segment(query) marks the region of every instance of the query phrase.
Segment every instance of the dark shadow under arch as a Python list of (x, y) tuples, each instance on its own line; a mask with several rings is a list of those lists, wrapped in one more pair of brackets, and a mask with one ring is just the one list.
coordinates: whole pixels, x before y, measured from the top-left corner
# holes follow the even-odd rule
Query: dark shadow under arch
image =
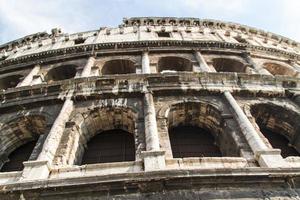
[(260, 129), (263, 134), (268, 140), (272, 147), (276, 149), (280, 149), (282, 157), (285, 158), (289, 156), (298, 156), (300, 155), (294, 147), (289, 146), (289, 141), (287, 138), (280, 134), (272, 131), (272, 130), (263, 127)]
[(246, 70), (246, 66), (241, 62), (234, 59), (226, 58), (217, 58), (213, 59), (213, 65), (216, 71), (219, 72), (231, 72), (244, 73)]
[(24, 161), (28, 161), (29, 158), (32, 153), (37, 141), (35, 140), (36, 141), (31, 141), (26, 143), (19, 147), (11, 153), (8, 157), (8, 162), (5, 163), (1, 169), (1, 172), (22, 171), (24, 167), (23, 164)]
[(106, 62), (103, 66), (101, 72), (104, 75), (121, 74), (127, 74), (136, 73), (136, 69), (135, 64), (133, 61), (126, 59), (117, 59), (115, 60), (111, 60)]
[(174, 158), (193, 157), (221, 157), (222, 155), (219, 149), (215, 144), (215, 140), (209, 131), (203, 129), (195, 126), (177, 126), (169, 130), (169, 135), (171, 144), (172, 152)]
[(98, 134), (92, 138), (90, 140), (87, 144), (87, 148), (83, 155), (81, 165), (86, 164), (105, 163), (114, 162), (135, 161), (135, 145), (134, 138), (133, 134), (123, 130), (119, 129), (114, 129), (112, 130), (104, 131)]
[(56, 67), (48, 71), (48, 72), (45, 77), (45, 80), (48, 82), (64, 80), (74, 78), (76, 74), (76, 66), (74, 65), (61, 65), (63, 66)]
[(20, 84), (21, 78), (24, 76), (20, 75), (13, 75), (5, 77), (1, 79), (0, 80), (0, 89), (4, 89), (13, 88), (17, 86), (18, 84), (19, 82)]
[(161, 57), (158, 62), (158, 72), (166, 71), (170, 70), (171, 71), (192, 71), (193, 66), (191, 61), (185, 58), (173, 56), (170, 56), (166, 57)]

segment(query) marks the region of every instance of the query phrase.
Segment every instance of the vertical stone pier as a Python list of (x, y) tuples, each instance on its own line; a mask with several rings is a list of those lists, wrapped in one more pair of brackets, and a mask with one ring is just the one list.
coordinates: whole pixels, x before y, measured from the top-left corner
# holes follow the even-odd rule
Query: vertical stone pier
[(144, 107), (145, 133), (146, 151), (142, 152), (142, 156), (144, 160), (144, 165), (145, 171), (158, 170), (165, 168), (165, 152), (160, 150), (159, 140), (159, 136), (158, 134), (156, 116), (154, 104), (153, 96), (151, 92), (147, 90), (144, 94)]
[(230, 106), (237, 121), (245, 138), (250, 146), (250, 147), (255, 155), (256, 159), (262, 168), (263, 167), (269, 167), (273, 168), (280, 167), (289, 167), (287, 163), (285, 161), (280, 154), (282, 152), (278, 149), (270, 149), (263, 141), (259, 135), (256, 131), (252, 124), (249, 120), (232, 95), (229, 91), (225, 91), (224, 96)]

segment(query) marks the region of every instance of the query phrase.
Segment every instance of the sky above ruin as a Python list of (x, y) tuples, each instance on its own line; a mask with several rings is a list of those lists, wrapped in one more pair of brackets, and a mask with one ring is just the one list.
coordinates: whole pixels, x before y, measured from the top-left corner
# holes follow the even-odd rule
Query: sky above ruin
[(53, 27), (59, 27), (65, 32), (70, 33), (97, 29), (104, 26), (113, 27), (121, 23), (123, 17), (154, 16), (194, 17), (206, 19), (216, 19), (240, 23), (276, 33), (290, 38), (300, 42), (300, 0), (0, 0), (0, 44), (31, 34), (44, 31), (50, 32)]

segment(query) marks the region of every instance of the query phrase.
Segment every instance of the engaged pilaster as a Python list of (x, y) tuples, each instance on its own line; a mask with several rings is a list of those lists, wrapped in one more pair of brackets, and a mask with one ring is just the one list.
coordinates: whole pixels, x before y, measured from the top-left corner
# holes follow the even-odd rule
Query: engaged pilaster
[(255, 155), (256, 158), (261, 167), (288, 167), (288, 165), (285, 161), (280, 154), (282, 152), (278, 149), (270, 149), (263, 141), (260, 137), (251, 123), (248, 118), (238, 104), (232, 95), (229, 91), (225, 91), (224, 94), (225, 98), (234, 112), (234, 115), (240, 127), (242, 132)]
[(39, 73), (40, 69), (40, 65), (35, 65), (35, 66), (31, 71), (23, 80), (23, 81), (18, 84), (17, 87), (27, 86), (32, 85), (32, 81), (34, 80), (34, 76), (35, 76)]
[(203, 72), (216, 72), (210, 68), (206, 62), (202, 55), (199, 51), (195, 51), (195, 53), (194, 53), (197, 60), (199, 64), (199, 67), (194, 70), (194, 71), (198, 72), (202, 71)]
[(247, 53), (245, 53), (245, 55), (244, 55), (246, 60), (254, 69), (254, 71), (255, 69), (257, 73), (267, 75), (272, 75), (269, 71), (264, 68), (257, 65), (253, 60), (251, 56)]
[(65, 124), (68, 120), (70, 115), (74, 108), (73, 102), (69, 96), (65, 101), (59, 114), (53, 124), (51, 128), (43, 145), (41, 152), (38, 157), (37, 160), (24, 162), (24, 168), (22, 176), (22, 180), (31, 180), (47, 178), (49, 174), (51, 165), (55, 154), (60, 142), (63, 133), (65, 128)]
[(82, 74), (81, 72), (81, 77), (87, 77), (91, 76), (92, 67), (93, 67), (95, 62), (95, 58), (93, 57), (89, 57), (89, 58), (84, 68), (83, 69)]
[(144, 159), (144, 163), (145, 171), (157, 170), (161, 169), (165, 167), (165, 158), (164, 156), (165, 152), (160, 150), (159, 139), (157, 128), (157, 125), (155, 109), (154, 104), (152, 92), (146, 91), (144, 95), (144, 111), (145, 129), (146, 151), (142, 152), (142, 156)]
[(145, 51), (144, 53), (143, 51), (142, 58), (142, 73), (145, 74), (150, 74), (151, 72), (150, 66), (149, 53)]

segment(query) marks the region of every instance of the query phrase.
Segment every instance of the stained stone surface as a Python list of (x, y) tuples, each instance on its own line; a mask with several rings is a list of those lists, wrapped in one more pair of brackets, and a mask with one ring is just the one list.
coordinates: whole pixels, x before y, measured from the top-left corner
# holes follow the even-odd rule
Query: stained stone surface
[[(204, 20), (193, 18), (154, 17), (125, 18), (118, 27), (102, 27), (97, 30), (68, 34), (55, 27), (50, 33), (40, 32), (0, 45), (0, 169), (4, 164), (9, 165), (10, 155), (18, 149), (18, 162), (24, 166), (22, 171), (0, 172), (0, 200), (50, 199), (200, 199), (211, 200), (234, 199), (238, 200), (263, 199), (277, 200), (284, 199), (300, 199), (299, 187), (300, 179), (300, 99), (300, 44), (294, 41), (276, 34), (243, 25), (215, 20)], [(110, 130), (123, 130), (132, 135), (136, 158), (132, 161), (88, 164), (82, 164), (82, 159), (89, 145), (94, 136)], [(218, 148), (218, 156), (173, 157), (170, 129), (183, 126), (197, 127), (212, 135), (214, 148)], [(264, 129), (286, 138), (279, 149), (273, 148), (271, 139), (266, 136)], [(22, 160), (22, 146), (33, 141), (37, 141), (29, 159)], [(192, 151), (193, 139), (188, 138), (189, 143), (178, 147), (187, 152)], [(293, 155), (288, 154), (287, 147), (293, 149)], [(115, 145), (106, 144), (109, 148)]]

